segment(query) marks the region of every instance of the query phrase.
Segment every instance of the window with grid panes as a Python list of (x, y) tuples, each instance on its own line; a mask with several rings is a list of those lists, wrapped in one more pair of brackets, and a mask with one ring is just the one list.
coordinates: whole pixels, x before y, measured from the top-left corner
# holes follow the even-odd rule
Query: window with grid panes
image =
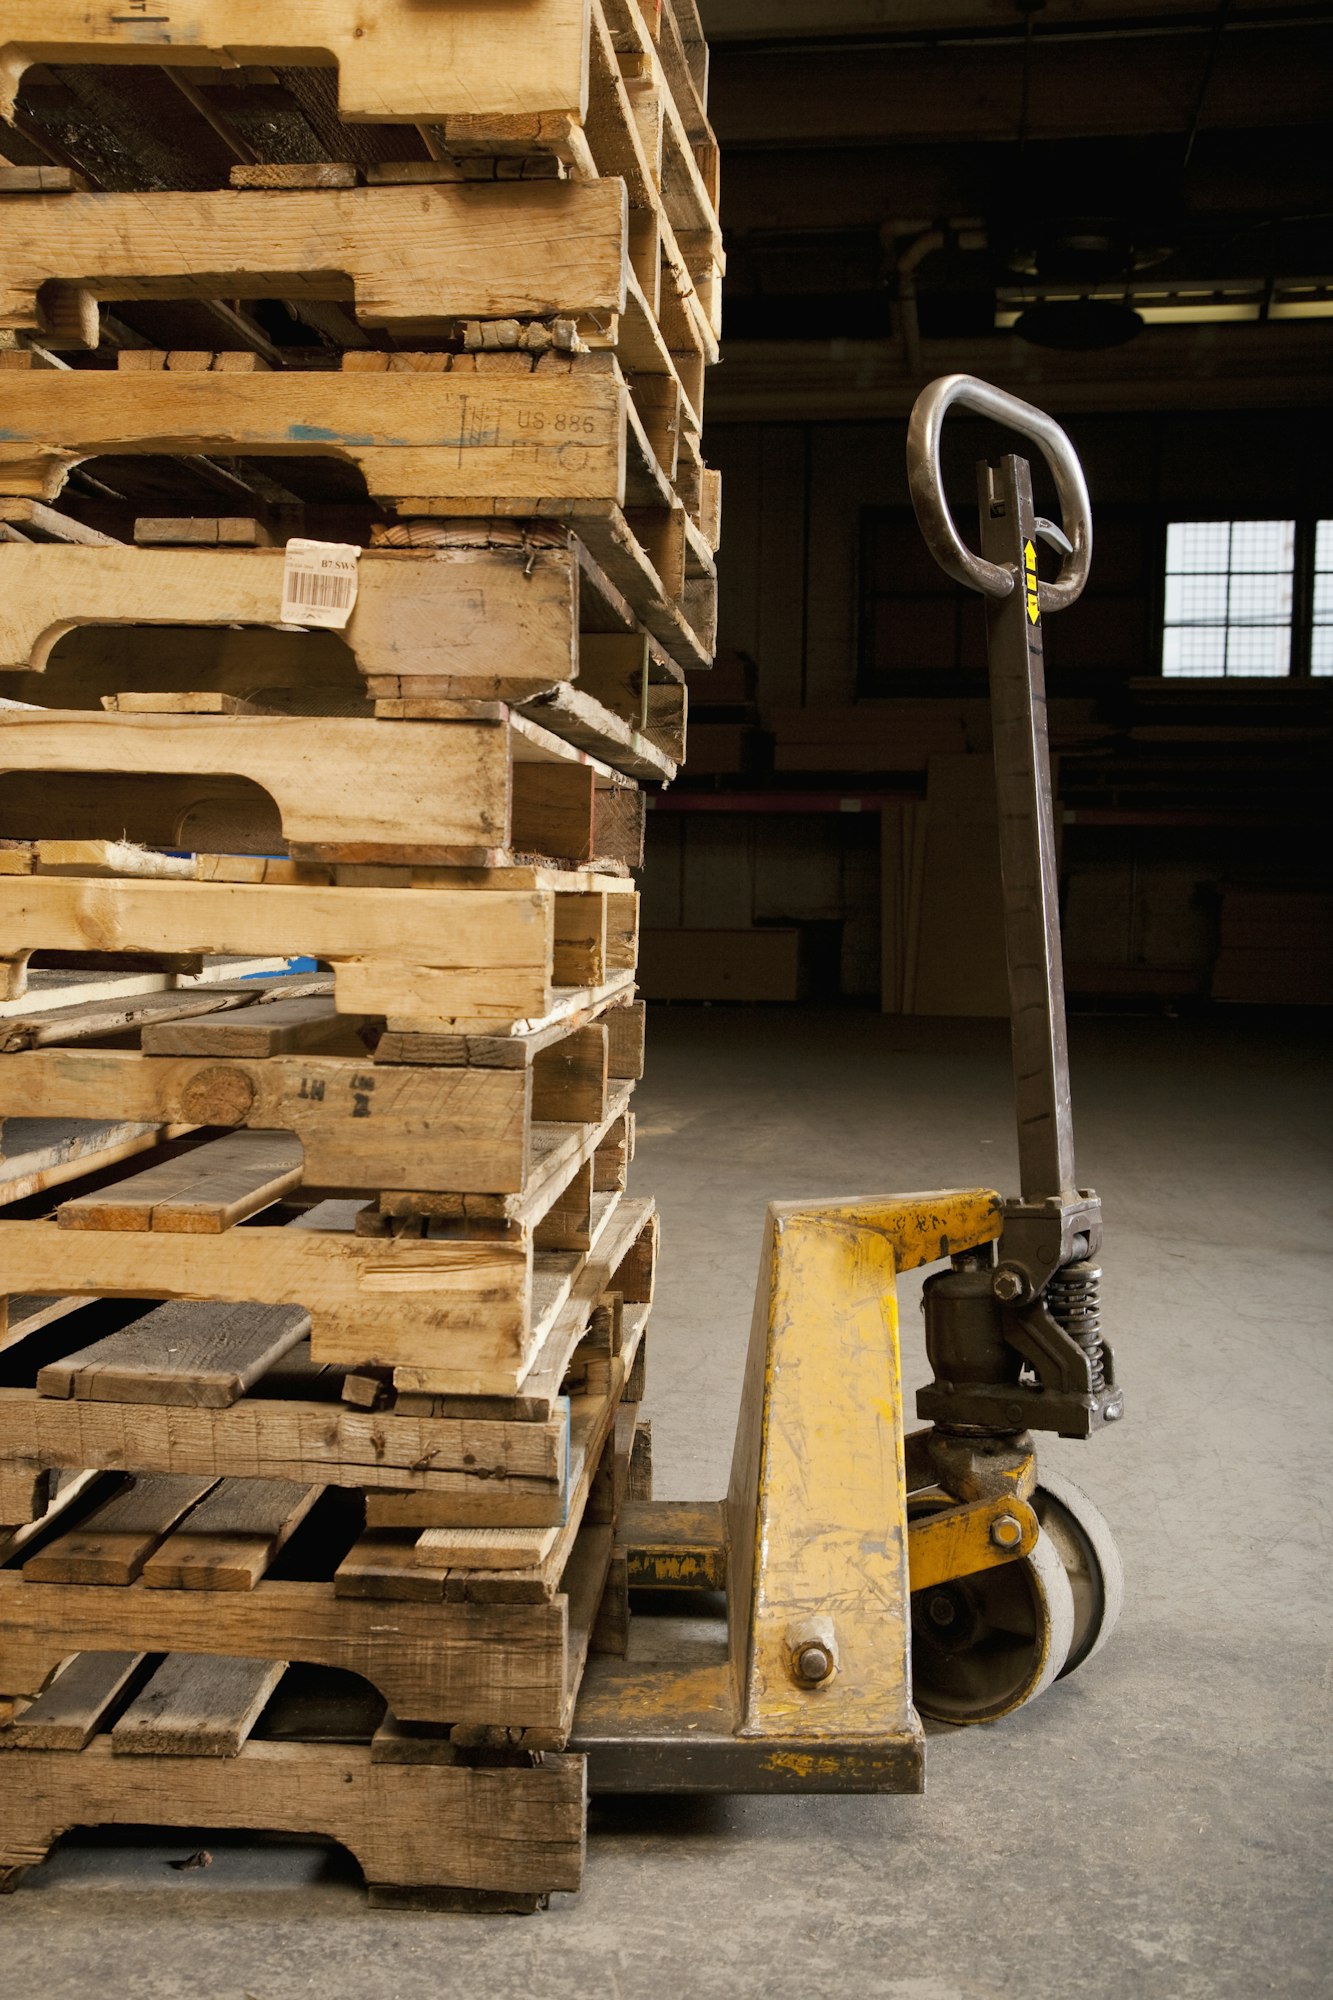
[(1314, 550), (1310, 672), (1316, 676), (1333, 676), (1333, 520), (1323, 519), (1316, 522)]
[[(1291, 671), (1295, 520), (1173, 521), (1167, 529), (1162, 671), (1167, 677), (1286, 677)], [(1327, 549), (1333, 565), (1332, 542)]]

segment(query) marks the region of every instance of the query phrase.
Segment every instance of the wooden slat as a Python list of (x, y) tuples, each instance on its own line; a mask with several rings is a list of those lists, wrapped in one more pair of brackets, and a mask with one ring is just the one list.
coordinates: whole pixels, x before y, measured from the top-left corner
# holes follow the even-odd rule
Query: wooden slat
[(15, 1116), (0, 1121), (0, 1205), (11, 1204), (151, 1149), (166, 1135), (161, 1123), (120, 1120)]
[(111, 1731), (111, 1747), (116, 1754), (183, 1756), (236, 1756), (286, 1669), (286, 1663), (228, 1656), (170, 1654)]
[(29, 1582), (129, 1585), (160, 1540), (215, 1483), (212, 1478), (180, 1475), (142, 1475), (67, 1533), (56, 1538), (23, 1565), (24, 1578)]
[(645, 1040), (646, 1008), (642, 1001), (633, 1001), (627, 1005), (608, 1009), (604, 1017), (608, 1033), (608, 1069), (610, 1077), (617, 1080), (637, 1080), (643, 1075)]
[(232, 1406), (276, 1361), (309, 1336), (310, 1316), (301, 1307), (180, 1301), (165, 1304), (125, 1328), (39, 1370), (36, 1383), (39, 1395), (88, 1401), (219, 1408)]
[(301, 1183), (302, 1157), (300, 1143), (286, 1132), (233, 1132), (90, 1195), (77, 1197), (56, 1209), (61, 1229), (151, 1231), (185, 1234), (216, 1234), (268, 1206)]
[[(504, 1193), (523, 1190), (528, 1162), (528, 1086), (521, 1069), (373, 1066), (362, 1048), (352, 1055), (294, 1052), (253, 1059), (220, 1054), (148, 1055), (125, 1049), (48, 1048), (23, 1051), (0, 1065), (0, 1110), (20, 1116), (36, 1105), (56, 1112), (105, 1109), (152, 1123), (256, 1129), (294, 1133), (304, 1154), (306, 1182), (317, 1187), (379, 1191), (398, 1187), (409, 1177), (418, 1188)], [(255, 1031), (263, 1037), (262, 1015), (279, 1011), (277, 1003), (253, 1009)], [(346, 1039), (357, 1049), (351, 1026)]]
[(9, 1730), (0, 1732), (0, 1747), (39, 1750), (80, 1750), (94, 1736), (105, 1714), (146, 1658), (144, 1654), (124, 1653), (81, 1653), (73, 1657), (33, 1704), (16, 1717)]
[(32, 1013), (0, 1020), (0, 1052), (10, 1053), (38, 1046), (66, 1043), (121, 1033), (135, 1027), (149, 1028), (157, 1024), (249, 1006), (261, 996), (257, 986), (249, 992), (197, 990), (181, 992), (146, 993), (131, 999), (88, 1001), (71, 1006), (36, 1010)]
[(332, 995), (275, 1000), (247, 1010), (238, 1018), (175, 1018), (145, 1028), (141, 1037), (142, 1052), (155, 1055), (216, 1055), (246, 1058), (260, 1058), (286, 1052), (343, 1049), (354, 1052), (355, 1022), (336, 1013)]
[(142, 1579), (147, 1587), (214, 1590), (252, 1589), (324, 1489), (280, 1480), (224, 1479), (192, 1512), (184, 1524), (166, 1538), (143, 1566)]

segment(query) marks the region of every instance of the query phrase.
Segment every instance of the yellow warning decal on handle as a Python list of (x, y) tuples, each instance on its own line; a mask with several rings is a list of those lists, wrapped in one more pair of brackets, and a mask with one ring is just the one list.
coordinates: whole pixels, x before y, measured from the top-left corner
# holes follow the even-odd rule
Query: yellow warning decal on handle
[(1036, 552), (1033, 540), (1029, 539), (1024, 544), (1024, 570), (1027, 614), (1031, 624), (1037, 624), (1040, 614)]

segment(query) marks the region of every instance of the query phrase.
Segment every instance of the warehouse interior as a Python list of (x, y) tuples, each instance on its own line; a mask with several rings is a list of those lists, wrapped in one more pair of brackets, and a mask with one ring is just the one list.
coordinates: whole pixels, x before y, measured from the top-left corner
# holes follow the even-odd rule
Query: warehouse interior
[[(1104, 1652), (1003, 1718), (966, 1729), (927, 1719), (925, 1796), (618, 1791), (590, 1800), (584, 1885), (528, 1918), (368, 1907), (360, 1867), (338, 1844), (247, 1825), (79, 1828), (0, 1905), (14, 2000), (81, 2000), (91, 1985), (155, 2000), (437, 1995), (864, 1995), (880, 2000), (1238, 2000), (1325, 1992), (1333, 1949), (1327, 1901), (1330, 1173), (1333, 896), (1326, 859), (1333, 742), (1333, 7), (1275, 0), (698, 0), (726, 257), (720, 363), (708, 376), (705, 459), (722, 474), (715, 661), (686, 667), (685, 759), (670, 785), (646, 785), (637, 989), (649, 1007), (628, 1192), (654, 1197), (662, 1226), (646, 1393), (654, 1501), (691, 1502), (727, 1489), (768, 1205), (859, 1200), (904, 1191), (1018, 1187), (1010, 992), (984, 606), (931, 559), (908, 490), (908, 416), (927, 382), (975, 375), (1053, 416), (1082, 462), (1092, 506), (1092, 572), (1080, 602), (1042, 624), (1077, 1181), (1102, 1197), (1102, 1317), (1125, 1418), (1091, 1437), (1041, 1436), (1041, 1463), (1091, 1494), (1124, 1558), (1124, 1610)], [(155, 187), (224, 188), (234, 161), (263, 159), (264, 85), (208, 73), (191, 100), (160, 71), (86, 72), (32, 68), (0, 147), (13, 164), (101, 169), (101, 188), (138, 187), (122, 161), (151, 143)], [(359, 544), (380, 516), (358, 471), (312, 459), (226, 461), (174, 462), (107, 454), (71, 473), (60, 508), (95, 532), (138, 514), (263, 513), (273, 530)], [(247, 347), (276, 368), (355, 342), (347, 299), (191, 305), (105, 294), (102, 340), (134, 351)], [(966, 409), (944, 431), (943, 476), (963, 540), (977, 546), (976, 463), (1024, 447)], [(75, 707), (98, 654), (74, 632), (13, 693)], [(915, 1269), (899, 1280), (904, 1422), (931, 1376)], [(172, 686), (167, 639), (143, 623), (109, 641), (153, 686)], [(150, 142), (90, 77), (142, 75)], [(246, 823), (251, 854), (284, 832), (238, 793), (209, 835)], [(320, 634), (320, 672), (343, 693), (358, 683), (351, 648)], [(227, 686), (232, 636), (199, 633), (196, 658)], [(1050, 471), (1032, 452), (1038, 513), (1061, 519)], [(313, 92), (303, 107), (325, 158), (327, 102)]]

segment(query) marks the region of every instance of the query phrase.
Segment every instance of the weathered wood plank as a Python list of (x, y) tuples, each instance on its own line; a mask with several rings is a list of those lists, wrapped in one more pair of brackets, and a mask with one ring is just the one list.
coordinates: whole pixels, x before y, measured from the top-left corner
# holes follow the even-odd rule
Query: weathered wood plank
[[(7, 1114), (0, 1128), (0, 1206), (12, 1204), (153, 1148), (167, 1133), (158, 1123), (128, 1120), (115, 1115), (111, 1120), (73, 1116), (66, 1118)], [(58, 1283), (48, 1288), (52, 1292), (65, 1289)]]
[(8, 1730), (0, 1730), (0, 1747), (47, 1751), (78, 1751), (96, 1734), (106, 1712), (144, 1662), (145, 1655), (128, 1652), (109, 1653), (81, 1653), (73, 1657), (33, 1704), (15, 1718)]
[(92, 1193), (59, 1204), (55, 1215), (60, 1229), (154, 1231), (188, 1234), (218, 1234), (275, 1202), (302, 1182), (302, 1157), (299, 1143), (290, 1134), (264, 1131), (232, 1132)]
[(233, 1657), (171, 1653), (109, 1732), (112, 1751), (117, 1755), (234, 1757), (240, 1750), (283, 1674), (288, 1663)]
[(398, 1414), (394, 1408), (370, 1412), (303, 1394), (301, 1379), (286, 1382), (280, 1361), (274, 1382), (230, 1407), (194, 1406), (166, 1401), (145, 1404), (44, 1397), (27, 1390), (0, 1390), (0, 1453), (6, 1461), (43, 1467), (92, 1466), (115, 1471), (131, 1466), (163, 1472), (338, 1485), (356, 1490), (420, 1491), (448, 1500), (448, 1517), (460, 1521), (501, 1520), (540, 1525), (564, 1517), (568, 1413), (557, 1400), (546, 1417), (525, 1421), (469, 1415)]
[(0, 1020), (0, 1052), (8, 1053), (45, 1044), (72, 1042), (121, 1033), (129, 1029), (234, 1009), (251, 1004), (260, 996), (258, 988), (247, 994), (207, 991), (148, 993), (132, 999), (93, 1001)]
[(389, 728), (358, 718), (293, 716), (195, 716), (25, 709), (0, 712), (0, 770), (52, 775), (48, 804), (27, 804), (17, 833), (61, 836), (59, 774), (92, 771), (132, 778), (178, 775), (199, 781), (203, 797), (209, 776), (243, 777), (260, 786), (277, 805), (286, 842), (306, 848), (352, 848), (347, 858), (427, 859), (435, 849), (472, 851), (506, 847), (509, 838), (510, 772), (508, 733), (495, 722), (405, 723)]
[(232, 1018), (208, 1018), (203, 1014), (172, 1014), (145, 1027), (139, 1040), (143, 1055), (212, 1055), (239, 1058), (264, 1058), (279, 1054), (352, 1048), (358, 1024), (336, 1014), (332, 994), (272, 1001)]
[(224, 1591), (252, 1589), (318, 1499), (323, 1488), (276, 1480), (223, 1479), (178, 1528), (165, 1538), (143, 1566), (142, 1577), (146, 1587)]
[(38, 1370), (36, 1385), (39, 1396), (87, 1401), (223, 1409), (235, 1404), (270, 1367), (309, 1335), (309, 1315), (299, 1306), (232, 1305), (215, 1302), (175, 1302), (161, 1306), (125, 1328)]
[(286, 1656), (362, 1674), (404, 1720), (489, 1723), (534, 1727), (560, 1725), (567, 1712), (565, 1659), (566, 1607), (563, 1601), (519, 1604), (464, 1604), (401, 1603), (388, 1615), (382, 1603), (335, 1597), (332, 1585), (263, 1581), (250, 1591), (209, 1593), (32, 1582), (15, 1571), (0, 1569), (0, 1681), (17, 1692), (38, 1691), (54, 1666), (73, 1651), (120, 1650), (214, 1652), (267, 1660)]
[(215, 1484), (212, 1477), (144, 1474), (135, 1478), (131, 1484), (23, 1564), (24, 1580), (38, 1584), (129, 1585), (161, 1538)]

